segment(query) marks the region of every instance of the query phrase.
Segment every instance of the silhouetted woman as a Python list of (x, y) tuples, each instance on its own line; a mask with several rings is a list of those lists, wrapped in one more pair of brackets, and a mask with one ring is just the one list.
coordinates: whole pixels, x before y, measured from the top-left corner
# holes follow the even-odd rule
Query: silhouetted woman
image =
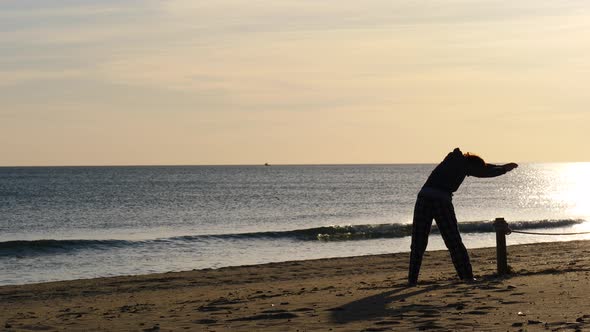
[(416, 201), (413, 218), (412, 237), (410, 261), (408, 281), (411, 286), (416, 285), (423, 256), (427, 246), (431, 226), (434, 219), (448, 249), (459, 278), (466, 281), (473, 281), (473, 275), (469, 257), (460, 235), (452, 201), (452, 195), (459, 187), (466, 176), (485, 177), (494, 177), (502, 175), (519, 166), (515, 163), (500, 165), (487, 164), (479, 156), (467, 153), (463, 154), (457, 147), (434, 169), (419, 193)]

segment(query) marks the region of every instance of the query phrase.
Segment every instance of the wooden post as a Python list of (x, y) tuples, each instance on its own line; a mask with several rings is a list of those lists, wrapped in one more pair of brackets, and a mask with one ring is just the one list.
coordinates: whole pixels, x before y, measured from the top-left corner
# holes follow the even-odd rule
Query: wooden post
[(497, 272), (499, 276), (504, 275), (509, 273), (507, 261), (506, 235), (509, 234), (509, 229), (507, 224), (504, 218), (496, 218), (493, 224), (496, 232), (496, 238), (497, 260)]

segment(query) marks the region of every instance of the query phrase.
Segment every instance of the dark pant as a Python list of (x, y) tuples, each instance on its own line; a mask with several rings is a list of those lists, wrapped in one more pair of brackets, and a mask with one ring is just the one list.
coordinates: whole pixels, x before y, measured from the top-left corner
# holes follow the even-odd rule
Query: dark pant
[(424, 253), (426, 249), (433, 219), (434, 219), (448, 249), (459, 278), (464, 279), (472, 279), (473, 275), (469, 257), (458, 230), (457, 221), (452, 202), (447, 199), (422, 195), (418, 195), (414, 211), (410, 262), (408, 279), (409, 283), (417, 283), (419, 272)]

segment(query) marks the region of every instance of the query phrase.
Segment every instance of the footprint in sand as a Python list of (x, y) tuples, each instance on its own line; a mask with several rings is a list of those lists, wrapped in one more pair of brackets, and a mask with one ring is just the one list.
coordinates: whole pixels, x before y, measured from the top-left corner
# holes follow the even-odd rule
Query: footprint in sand
[(213, 319), (199, 319), (201, 320), (197, 320), (193, 321), (193, 323), (198, 324), (214, 324), (218, 322), (217, 320)]
[(465, 313), (467, 314), (476, 315), (487, 315), (488, 313), (488, 312), (480, 310), (475, 310), (471, 311)]
[(265, 320), (286, 319), (290, 319), (298, 317), (298, 315), (288, 312), (282, 312), (278, 313), (265, 313), (257, 315), (250, 316), (232, 319), (228, 321), (250, 321)]
[(401, 322), (392, 320), (387, 320), (383, 321), (380, 321), (375, 323), (375, 325), (396, 325), (401, 324)]

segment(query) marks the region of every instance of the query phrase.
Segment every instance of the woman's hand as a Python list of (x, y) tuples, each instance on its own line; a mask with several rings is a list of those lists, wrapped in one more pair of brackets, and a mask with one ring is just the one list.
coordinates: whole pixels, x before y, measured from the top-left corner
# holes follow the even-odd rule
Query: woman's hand
[(507, 164), (506, 164), (502, 166), (506, 171), (507, 172), (508, 172), (518, 167), (518, 164), (514, 163), (509, 163)]

